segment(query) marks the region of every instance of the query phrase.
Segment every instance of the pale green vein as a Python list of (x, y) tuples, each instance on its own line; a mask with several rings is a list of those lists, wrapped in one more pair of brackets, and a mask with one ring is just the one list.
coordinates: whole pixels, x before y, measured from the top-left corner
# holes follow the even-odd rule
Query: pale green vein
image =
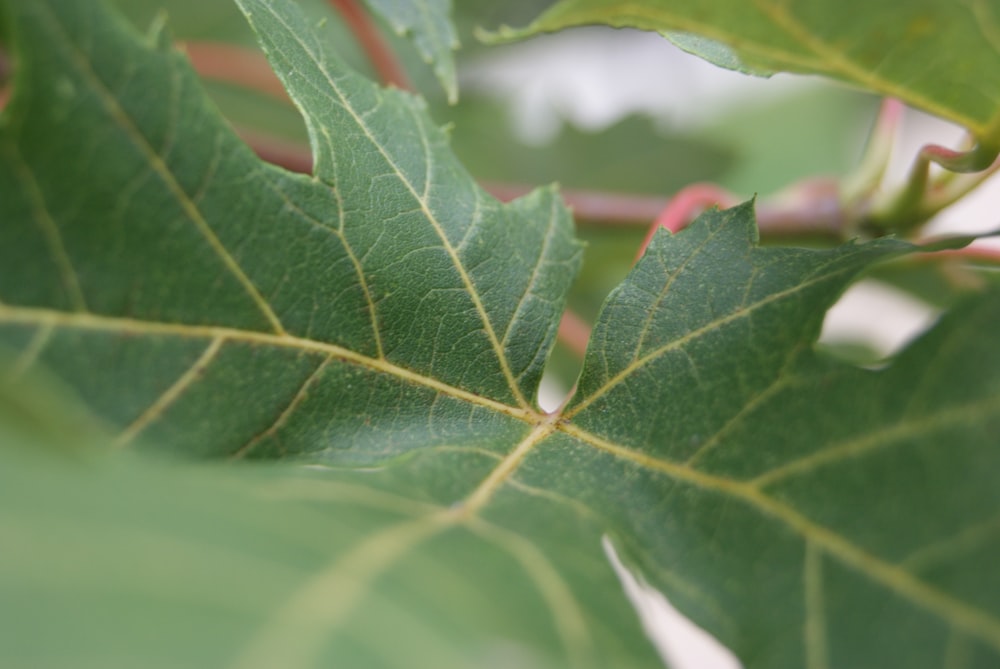
[(913, 552), (900, 563), (901, 567), (915, 573), (922, 571), (935, 565), (959, 558), (979, 548), (987, 541), (1000, 537), (1000, 513), (988, 520), (971, 525), (944, 539), (925, 546)]
[[(298, 592), (293, 595), (260, 635), (244, 652), (236, 665), (239, 669), (311, 666), (323, 643), (370, 591), (374, 581), (420, 543), (452, 527), (463, 526), (513, 557), (536, 587), (551, 612), (555, 628), (572, 666), (583, 669), (590, 667), (591, 645), (584, 617), (572, 592), (550, 561), (534, 544), (517, 534), (476, 517), (467, 515), (458, 507), (446, 509), (364, 486), (325, 481), (286, 481), (261, 487), (261, 494), (268, 498), (356, 503), (367, 508), (379, 509), (414, 517), (368, 537), (338, 559), (322, 574), (312, 579)], [(290, 647), (296, 648), (296, 654), (289, 658), (287, 654)]]
[[(376, 306), (361, 259), (355, 253), (344, 230), (345, 224), (345, 215), (343, 198), (338, 187), (335, 183), (331, 188), (337, 206), (338, 224), (336, 234), (344, 248), (353, 267), (369, 310), (372, 333), (378, 357), (385, 358), (381, 331)], [(319, 227), (329, 228), (294, 205), (282, 192), (279, 196), (288, 204), (299, 210), (306, 219), (313, 222)], [(326, 126), (322, 126), (320, 130), (329, 145), (332, 146), (333, 141)], [(333, 170), (339, 169), (336, 159), (336, 154), (331, 150)]]
[(308, 396), (309, 390), (316, 381), (320, 379), (327, 366), (333, 359), (333, 355), (328, 355), (313, 371), (302, 384), (298, 391), (273, 423), (265, 430), (252, 437), (241, 447), (231, 454), (231, 459), (240, 459), (246, 456), (257, 444), (277, 433), (285, 424), (299, 406)]
[(469, 446), (450, 444), (436, 444), (425, 447), (413, 448), (404, 455), (422, 456), (424, 455), (449, 454), (473, 455), (500, 462), (505, 458), (502, 454), (477, 446)]
[(200, 210), (184, 190), (163, 159), (151, 145), (112, 93), (92, 68), (87, 54), (80, 49), (44, 4), (39, 2), (38, 7), (47, 15), (48, 21), (59, 36), (58, 43), (71, 51), (75, 57), (71, 60), (79, 73), (87, 82), (92, 91), (96, 94), (105, 110), (125, 134), (134, 147), (142, 154), (151, 168), (181, 207), (188, 219), (192, 222), (227, 269), (239, 282), (276, 333), (284, 335), (285, 331), (276, 314), (260, 292), (222, 243), (203, 216)]
[(1000, 651), (1000, 621), (995, 616), (926, 583), (899, 565), (892, 564), (864, 550), (833, 530), (818, 524), (789, 506), (770, 497), (757, 488), (747, 483), (709, 474), (657, 458), (603, 439), (571, 424), (558, 424), (559, 430), (595, 448), (650, 470), (660, 472), (672, 479), (733, 498), (756, 510), (762, 515), (778, 521), (831, 557), (889, 591), (927, 611)]
[(448, 511), (404, 521), (369, 535), (325, 569), (310, 579), (282, 605), (244, 650), (233, 665), (233, 669), (304, 669), (313, 667), (325, 644), (370, 591), (378, 579), (419, 545), (454, 525), (453, 514)]
[(633, 355), (633, 362), (639, 358), (656, 316), (660, 314), (660, 306), (669, 293), (677, 277), (684, 272), (690, 262), (695, 259), (712, 240), (723, 230), (725, 226), (721, 225), (710, 231), (698, 245), (690, 251), (680, 264), (668, 277), (654, 302), (648, 308)]
[(466, 526), (471, 530), (507, 552), (518, 561), (545, 601), (552, 615), (556, 630), (566, 652), (570, 668), (585, 669), (595, 666), (591, 658), (593, 654), (591, 639), (582, 611), (571, 590), (559, 573), (542, 551), (533, 543), (519, 535), (494, 525), (472, 519)]
[(223, 144), (226, 138), (223, 133), (220, 132), (215, 134), (211, 156), (206, 168), (201, 177), (194, 194), (190, 197), (194, 203), (200, 203), (204, 198), (216, 176), (223, 157)]
[(853, 439), (831, 445), (806, 456), (777, 467), (754, 478), (749, 484), (755, 487), (763, 488), (790, 477), (803, 474), (849, 458), (856, 458), (871, 452), (882, 449), (909, 438), (922, 437), (953, 427), (971, 423), (986, 416), (1000, 412), (1000, 396), (994, 396), (972, 404), (935, 411), (916, 418), (906, 419), (889, 426), (863, 434)]
[[(263, 488), (265, 496), (286, 499), (358, 503), (368, 508), (381, 509), (410, 516), (421, 516), (414, 523), (419, 524), (430, 518), (441, 523), (441, 532), (449, 525), (461, 523), (472, 532), (511, 555), (521, 566), (540, 594), (551, 612), (555, 628), (570, 661), (570, 666), (583, 669), (592, 666), (590, 637), (579, 605), (558, 571), (538, 548), (524, 537), (474, 516), (466, 516), (456, 507), (449, 510), (363, 486), (324, 481), (285, 481)], [(351, 551), (357, 563), (384, 549), (386, 543), (391, 544), (388, 550), (374, 558), (386, 560), (393, 549), (404, 548), (396, 543), (396, 533), (393, 529), (392, 538), (377, 542), (375, 547), (361, 545)], [(312, 600), (319, 599), (321, 591), (334, 592), (329, 583), (338, 581), (339, 574), (311, 587), (318, 589), (310, 594)], [(349, 555), (338, 560), (339, 572), (346, 572)], [(474, 450), (490, 457), (496, 457), (495, 453), (478, 449), (460, 449), (448, 448), (435, 450)], [(274, 649), (282, 649), (282, 644), (293, 640), (274, 639)], [(329, 632), (332, 626), (328, 620), (325, 630)], [(355, 603), (363, 597), (361, 592), (355, 598)], [(401, 530), (405, 537), (409, 530)]]
[(546, 417), (532, 429), (530, 433), (515, 447), (462, 503), (456, 506), (464, 515), (470, 517), (478, 513), (481, 508), (486, 505), (495, 493), (520, 466), (537, 445), (552, 434), (559, 419), (558, 413)]
[(983, 36), (997, 53), (1000, 54), (1000, 26), (995, 15), (988, 4), (983, 0), (968, 0), (964, 3), (969, 7), (975, 18), (975, 22), (977, 27)]
[[(432, 444), (424, 446), (418, 446), (399, 452), (390, 447), (380, 451), (368, 451), (369, 454), (376, 453), (380, 454), (391, 453), (394, 457), (375, 464), (365, 464), (362, 469), (369, 470), (378, 470), (385, 469), (411, 461), (420, 457), (447, 454), (471, 455), (501, 463), (506, 457), (500, 453), (481, 447), (450, 444)], [(343, 471), (354, 472), (358, 471), (358, 467), (354, 465), (343, 465), (315, 464), (309, 466), (318, 467), (332, 471)], [(438, 395), (434, 399), (435, 403)]]
[(78, 276), (75, 271), (60, 233), (58, 226), (51, 216), (46, 205), (44, 196), (34, 175), (16, 147), (11, 143), (4, 143), (4, 152), (9, 158), (23, 186), (24, 191), (31, 204), (33, 218), (41, 230), (53, 260), (60, 273), (63, 287), (69, 302), (75, 310), (82, 312), (88, 311)]
[(231, 341), (326, 354), (340, 360), (395, 377), (401, 381), (425, 387), (448, 396), (507, 415), (532, 424), (549, 421), (551, 417), (537, 412), (510, 406), (422, 375), (384, 360), (368, 357), (335, 345), (304, 338), (224, 327), (157, 322), (76, 312), (68, 312), (0, 304), (0, 322), (37, 325), (50, 322), (56, 327), (133, 334), (151, 334), (203, 339), (223, 338)]
[(520, 313), (525, 303), (533, 293), (534, 288), (538, 281), (541, 268), (545, 263), (546, 254), (549, 250), (557, 226), (558, 212), (557, 198), (551, 198), (549, 219), (545, 236), (537, 260), (532, 269), (532, 273), (527, 283), (504, 333), (500, 346), (505, 347), (520, 318)]
[(170, 82), (168, 89), (168, 97), (165, 106), (168, 115), (165, 125), (166, 130), (162, 143), (156, 153), (165, 159), (169, 156), (175, 145), (178, 131), (182, 87), (181, 70), (174, 68), (169, 71)]
[(969, 640), (967, 636), (957, 633), (953, 628), (949, 634), (944, 653), (943, 669), (969, 669), (971, 658), (971, 650)]
[[(422, 191), (418, 199), (421, 202), (427, 202), (429, 199), (434, 176), (434, 165), (431, 145), (430, 140), (425, 127), (421, 120), (412, 106), (406, 106), (405, 109), (410, 116), (416, 129), (421, 144), (424, 161), (424, 182)], [(347, 99), (342, 96), (346, 105)], [(374, 143), (374, 136), (370, 136)], [(402, 170), (396, 170), (398, 174)], [(339, 91), (338, 94), (342, 95)]]
[[(362, 263), (354, 251), (343, 231), (343, 222), (344, 218), (342, 198), (336, 187), (330, 188), (338, 208), (338, 229), (334, 229), (305, 211), (274, 184), (269, 176), (265, 174), (264, 181), (273, 194), (281, 200), (292, 211), (305, 221), (316, 228), (334, 236), (338, 240), (352, 265), (364, 298), (369, 314), (373, 339), (378, 358), (385, 358), (384, 353), (381, 333), (375, 304)], [(326, 128), (320, 129), (329, 142), (330, 138)]]
[(977, 135), (981, 136), (988, 133), (989, 129), (987, 125), (944, 106), (912, 89), (904, 87), (883, 78), (871, 67), (858, 64), (846, 57), (844, 53), (828, 44), (790, 14), (787, 8), (776, 3), (763, 0), (755, 0), (755, 6), (771, 20), (773, 24), (830, 65), (823, 68), (826, 72), (839, 74), (870, 89), (888, 96), (900, 98), (921, 107), (926, 111), (944, 118), (949, 118), (973, 131)]
[(612, 525), (596, 511), (579, 500), (554, 491), (526, 484), (511, 475), (506, 481), (506, 485), (517, 491), (534, 498), (551, 502), (570, 508), (579, 516), (586, 519), (598, 526), (607, 527)]
[(829, 669), (823, 589), (822, 554), (812, 541), (807, 540), (803, 573), (803, 587), (805, 606), (804, 641), (807, 669)]
[[(512, 476), (505, 481), (510, 488), (534, 498), (551, 502), (570, 509), (578, 516), (597, 527), (606, 528), (612, 527), (613, 523), (597, 511), (578, 499), (559, 493), (527, 484)], [(696, 587), (692, 581), (659, 565), (646, 565), (646, 569), (654, 569), (659, 578), (675, 591), (712, 613), (715, 617), (731, 627), (734, 625), (731, 615), (712, 597), (702, 590)]]
[[(476, 311), (479, 316), (505, 379), (518, 405), (524, 409), (530, 409), (530, 405), (524, 396), (511, 370), (503, 348), (475, 285), (465, 268), (455, 248), (449, 240), (445, 231), (423, 196), (374, 134), (362, 116), (354, 109), (349, 97), (343, 92), (338, 83), (327, 71), (322, 62), (299, 35), (285, 22), (284, 18), (269, 5), (264, 8), (283, 26), (288, 36), (295, 41), (325, 79), (339, 100), (340, 105), (352, 118), (357, 126), (394, 172), (401, 183), (419, 205), (426, 219), (430, 223), (459, 276)], [(282, 54), (289, 63), (296, 60)], [(419, 132), (425, 132), (418, 122)]]
[(981, 329), (991, 327), (992, 322), (969, 322), (965, 328), (949, 337), (944, 343), (936, 348), (933, 357), (925, 362), (921, 370), (919, 380), (907, 390), (908, 398), (906, 406), (901, 415), (905, 419), (909, 419), (915, 415), (919, 416), (929, 411), (934, 411), (941, 402), (935, 398), (935, 393), (945, 386), (954, 374), (954, 361), (961, 352), (967, 349)]
[[(842, 267), (835, 271), (806, 280), (784, 290), (773, 293), (748, 306), (744, 306), (725, 316), (715, 319), (704, 325), (655, 349), (646, 355), (634, 360), (578, 404), (572, 407), (563, 417), (568, 420), (585, 409), (620, 383), (643, 367), (670, 352), (681, 348), (703, 336), (709, 334), (726, 325), (747, 317), (755, 311), (772, 303), (801, 292), (812, 286), (832, 279), (838, 275), (853, 271), (852, 268)], [(837, 262), (838, 258), (830, 262)], [(816, 270), (822, 270), (822, 266)]]
[(225, 340), (223, 336), (216, 336), (210, 342), (199, 358), (165, 391), (116, 438), (113, 444), (117, 447), (122, 447), (132, 442), (136, 436), (161, 417), (183, 394), (187, 389), (203, 375), (204, 371), (216, 356)]
[(42, 323), (36, 329), (30, 341), (13, 362), (6, 375), (7, 381), (15, 381), (28, 371), (37, 361), (39, 356), (48, 343), (54, 330), (53, 323)]
[[(684, 463), (687, 466), (694, 466), (707, 454), (723, 443), (726, 437), (741, 425), (755, 411), (778, 394), (801, 380), (796, 377), (787, 375), (782, 371), (775, 378), (768, 387), (754, 395), (748, 402), (708, 439), (701, 444), (688, 458)], [(789, 355), (789, 361), (795, 358)]]
[[(997, 17), (985, 0), (969, 0), (971, 10), (975, 18), (975, 22), (983, 36), (995, 51), (1000, 55), (1000, 24), (998, 24)], [(995, 135), (1000, 127), (1000, 108), (995, 113), (990, 123), (989, 134)]]

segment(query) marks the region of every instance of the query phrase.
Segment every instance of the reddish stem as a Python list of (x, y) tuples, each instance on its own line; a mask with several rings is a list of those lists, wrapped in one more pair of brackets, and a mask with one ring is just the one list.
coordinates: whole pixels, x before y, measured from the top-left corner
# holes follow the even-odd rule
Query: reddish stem
[(339, 12), (361, 46), (378, 75), (384, 83), (405, 90), (413, 90), (408, 77), (369, 16), (356, 0), (330, 0), (330, 4)]
[(895, 141), (906, 108), (901, 101), (891, 98), (884, 98), (882, 102), (872, 130), (869, 134), (864, 153), (858, 166), (852, 175), (848, 177), (842, 185), (842, 194), (845, 201), (859, 204), (868, 200), (876, 193), (885, 176)]
[(996, 152), (978, 145), (970, 150), (961, 151), (934, 144), (924, 145), (920, 152), (920, 158), (936, 163), (951, 171), (964, 173), (981, 171), (988, 168), (998, 156)]
[(875, 137), (883, 137), (888, 138), (890, 142), (898, 130), (905, 111), (905, 106), (900, 100), (893, 98), (885, 98), (881, 103), (875, 126), (871, 134)]
[[(843, 238), (843, 224), (848, 215), (839, 208), (836, 184), (829, 180), (809, 180), (794, 188), (790, 192), (803, 190), (806, 185), (811, 192), (811, 198), (800, 192), (794, 203), (759, 202), (757, 206), (757, 221), (762, 234), (775, 237), (819, 237), (837, 240)], [(604, 226), (648, 226), (650, 221), (657, 218), (670, 203), (670, 198), (562, 188), (559, 192), (579, 223), (589, 223)], [(495, 197), (503, 201), (509, 201), (530, 193), (536, 186), (490, 182), (482, 182), (483, 187)]]
[[(669, 202), (670, 198), (568, 189), (560, 189), (560, 193), (578, 220), (583, 220), (611, 225), (647, 225), (649, 221), (655, 218)], [(536, 186), (495, 182), (482, 182), (483, 188), (498, 199), (506, 202), (525, 195), (534, 190)]]
[(976, 262), (995, 264), (1000, 264), (1000, 249), (980, 246), (981, 247), (969, 247), (961, 249), (953, 249), (930, 252), (921, 254), (916, 257), (922, 261), (930, 262), (944, 258), (953, 258)]
[(186, 53), (196, 71), (204, 78), (240, 85), (263, 93), (283, 101), (288, 101), (289, 97), (281, 82), (263, 55), (251, 49), (210, 42), (187, 42), (179, 46)]
[(270, 163), (298, 173), (311, 174), (313, 167), (313, 159), (310, 151), (304, 148), (298, 143), (269, 136), (244, 128), (236, 128), (237, 133), (260, 158)]
[(572, 310), (566, 309), (563, 314), (558, 330), (558, 337), (573, 353), (582, 358), (586, 352), (592, 329), (590, 325)]
[(4, 52), (0, 50), (0, 111), (5, 107), (10, 97), (10, 86), (7, 85), (7, 81), (11, 73), (10, 61)]

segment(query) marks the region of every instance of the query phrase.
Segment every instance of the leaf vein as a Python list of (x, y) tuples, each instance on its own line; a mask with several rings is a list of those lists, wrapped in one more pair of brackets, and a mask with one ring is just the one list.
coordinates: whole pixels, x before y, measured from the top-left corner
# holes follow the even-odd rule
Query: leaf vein
[(662, 303), (666, 298), (678, 276), (685, 270), (690, 262), (697, 257), (712, 240), (723, 230), (724, 226), (720, 225), (710, 231), (700, 243), (689, 253), (669, 276), (647, 311), (633, 355), (633, 362), (639, 358), (653, 324), (654, 319)]
[(772, 22), (778, 28), (800, 43), (804, 47), (833, 66), (823, 65), (819, 70), (844, 75), (870, 89), (891, 97), (903, 99), (924, 108), (927, 112), (946, 118), (950, 118), (981, 136), (989, 130), (986, 125), (962, 114), (957, 110), (951, 110), (912, 89), (905, 88), (879, 76), (873, 68), (859, 65), (845, 56), (842, 52), (826, 43), (793, 17), (783, 5), (766, 0), (755, 0), (756, 5)]
[(31, 339), (26, 346), (14, 360), (6, 375), (6, 380), (10, 382), (15, 381), (26, 373), (36, 362), (48, 343), (54, 330), (54, 325), (50, 322), (42, 322), (37, 327)]
[(474, 405), (483, 407), (531, 424), (547, 421), (551, 418), (536, 411), (511, 406), (422, 375), (384, 360), (369, 357), (333, 344), (294, 336), (207, 325), (194, 325), (149, 321), (76, 312), (63, 312), (31, 307), (19, 307), (0, 304), (0, 322), (37, 324), (51, 321), (55, 326), (99, 331), (169, 335), (181, 337), (210, 339), (216, 337), (259, 345), (280, 347), (303, 351), (331, 354), (334, 358), (398, 378), (402, 381), (425, 387)]
[(350, 613), (370, 591), (376, 580), (418, 546), (453, 526), (450, 512), (444, 512), (399, 522), (381, 531), (369, 535), (319, 573), (310, 579), (282, 605), (248, 645), (234, 665), (234, 669), (270, 669), (276, 666), (295, 669), (315, 666), (315, 662), (331, 632), (343, 624)]
[(521, 311), (525, 303), (533, 293), (533, 289), (538, 282), (540, 273), (540, 268), (546, 263), (545, 259), (555, 233), (558, 213), (555, 198), (551, 200), (549, 222), (543, 242), (538, 254), (538, 258), (533, 267), (531, 276), (526, 284), (504, 332), (501, 342), (501, 346), (506, 347), (509, 338), (515, 326), (520, 320)]
[(960, 425), (1000, 410), (1000, 394), (969, 405), (940, 410), (926, 414), (920, 418), (897, 422), (892, 425), (849, 440), (832, 445), (761, 474), (748, 483), (754, 487), (763, 488), (788, 478), (810, 472), (824, 466), (871, 453), (911, 437), (930, 434), (955, 425)]
[(204, 371), (216, 356), (225, 340), (224, 336), (215, 336), (198, 359), (115, 439), (114, 443), (115, 447), (122, 447), (132, 442), (136, 436), (161, 417), (169, 407), (173, 405), (193, 383), (201, 377)]
[(249, 439), (243, 446), (232, 453), (231, 459), (242, 459), (262, 441), (276, 434), (284, 425), (308, 394), (309, 389), (321, 376), (326, 367), (333, 359), (333, 355), (328, 355), (310, 374), (302, 384), (299, 389), (285, 408), (268, 428)]
[(828, 669), (829, 665), (823, 589), (822, 552), (812, 541), (807, 540), (803, 571), (803, 590), (805, 614), (804, 629), (804, 645), (806, 652), (806, 669)]
[[(581, 412), (632, 374), (671, 351), (678, 349), (723, 326), (749, 316), (756, 310), (782, 299), (800, 294), (803, 290), (814, 285), (831, 279), (841, 274), (851, 271), (851, 268), (842, 267), (832, 272), (816, 275), (789, 288), (772, 293), (748, 306), (743, 306), (726, 315), (715, 318), (708, 323), (689, 332), (655, 349), (648, 354), (633, 361), (608, 380), (596, 390), (565, 414), (565, 418), (569, 419)], [(836, 262), (836, 259), (817, 268), (816, 272), (820, 272), (828, 265)]]
[(77, 311), (86, 312), (88, 309), (78, 276), (74, 268), (58, 226), (48, 211), (44, 195), (32, 171), (18, 149), (11, 143), (7, 143), (4, 148), (31, 204), (32, 217), (40, 228), (54, 262), (60, 273), (64, 290), (69, 301)]
[(730, 433), (741, 425), (748, 416), (776, 395), (799, 381), (797, 377), (787, 375), (783, 369), (764, 390), (758, 393), (746, 403), (708, 439), (699, 446), (687, 459), (684, 464), (692, 467), (708, 453), (715, 449), (724, 439)]
[(278, 317), (260, 292), (226, 248), (202, 215), (200, 210), (184, 190), (161, 156), (153, 148), (134, 122), (90, 65), (89, 57), (71, 38), (57, 19), (41, 2), (39, 6), (47, 16), (48, 20), (60, 37), (56, 42), (63, 45), (75, 55), (71, 60), (80, 74), (87, 82), (105, 109), (132, 144), (142, 155), (178, 203), (188, 219), (192, 222), (227, 269), (241, 285), (277, 334), (285, 332)]
[(361, 260), (354, 251), (343, 230), (344, 213), (341, 197), (336, 188), (331, 188), (338, 206), (338, 229), (333, 229), (304, 210), (291, 200), (287, 195), (268, 180), (263, 180), (274, 194), (281, 199), (288, 208), (308, 223), (321, 230), (337, 238), (352, 265), (364, 298), (369, 316), (377, 357), (381, 359), (385, 358), (376, 305)]
[(1000, 651), (1000, 620), (990, 612), (984, 611), (930, 585), (896, 564), (892, 564), (864, 550), (833, 530), (821, 525), (787, 505), (774, 499), (747, 483), (705, 473), (631, 449), (603, 439), (571, 424), (559, 423), (557, 429), (599, 450), (649, 469), (660, 472), (675, 480), (731, 497), (758, 511), (762, 515), (775, 519), (844, 565), (913, 604), (929, 612)]
[[(423, 198), (395, 160), (377, 139), (364, 119), (352, 106), (338, 83), (322, 65), (321, 60), (273, 8), (268, 5), (267, 9), (275, 20), (283, 26), (291, 38), (296, 41), (308, 57), (315, 63), (335, 94), (339, 97), (339, 103), (348, 114), (353, 117), (357, 126), (368, 139), (371, 144), (383, 157), (398, 179), (417, 202), (428, 221), (441, 241), (467, 292), (482, 323), (504, 377), (517, 403), (524, 409), (530, 409), (530, 405), (525, 398), (511, 370), (502, 346), (472, 278), (465, 269), (456, 250), (448, 238), (440, 222), (431, 209), (427, 200)], [(422, 125), (418, 123), (422, 133)], [(294, 61), (293, 57), (287, 60)]]
[(594, 666), (591, 660), (593, 653), (590, 634), (579, 604), (570, 588), (545, 554), (527, 539), (506, 529), (475, 519), (468, 523), (468, 527), (482, 537), (507, 552), (516, 559), (542, 596), (552, 616), (556, 629), (567, 655), (569, 666), (579, 669), (584, 669)]
[(942, 562), (960, 557), (964, 554), (976, 550), (985, 542), (1000, 534), (1000, 513), (986, 520), (961, 529), (944, 539), (919, 548), (901, 561), (900, 566), (909, 571), (916, 573)]

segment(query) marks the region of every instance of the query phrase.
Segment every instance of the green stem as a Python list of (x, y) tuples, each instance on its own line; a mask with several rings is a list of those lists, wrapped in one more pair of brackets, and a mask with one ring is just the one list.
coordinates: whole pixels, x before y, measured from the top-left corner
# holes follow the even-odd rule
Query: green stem
[[(980, 184), (985, 177), (954, 190), (953, 194), (938, 201), (929, 201), (931, 163), (937, 164), (953, 173), (969, 173), (989, 171), (1000, 151), (995, 147), (978, 143), (971, 150), (957, 151), (938, 145), (927, 145), (920, 150), (910, 172), (904, 187), (883, 206), (875, 208), (861, 223), (862, 227), (875, 234), (883, 234), (894, 231), (906, 233), (913, 231), (925, 223), (932, 216)], [(940, 181), (946, 186), (954, 177), (949, 177)]]
[(843, 203), (857, 203), (866, 201), (874, 195), (882, 182), (889, 163), (905, 107), (898, 99), (886, 98), (882, 103), (874, 125), (869, 135), (863, 156), (856, 171), (846, 179), (841, 189)]

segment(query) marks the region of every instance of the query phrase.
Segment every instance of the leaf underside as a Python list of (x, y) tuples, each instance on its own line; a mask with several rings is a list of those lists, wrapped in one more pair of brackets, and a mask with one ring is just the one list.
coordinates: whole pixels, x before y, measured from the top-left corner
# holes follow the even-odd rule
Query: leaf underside
[[(601, 548), (608, 536), (628, 564), (754, 668), (994, 666), (1000, 657), (1000, 579), (992, 559), (1000, 545), (999, 455), (1000, 383), (991, 333), (1000, 322), (1000, 293), (986, 293), (952, 313), (884, 370), (863, 370), (830, 361), (812, 350), (825, 311), (859, 271), (912, 247), (889, 240), (828, 250), (757, 248), (752, 204), (706, 214), (681, 235), (662, 233), (602, 309), (575, 395), (557, 415), (539, 412), (533, 400), (580, 253), (567, 212), (551, 189), (504, 206), (485, 195), (457, 163), (416, 97), (376, 87), (346, 69), (289, 1), (238, 0), (306, 121), (317, 163), (314, 178), (293, 175), (259, 162), (206, 103), (188, 66), (160, 34), (142, 42), (94, 3), (41, 0), (4, 4), (20, 61), (15, 94), (0, 124), (0, 339), (5, 381), (19, 383), (41, 368), (81, 402), (126, 453), (80, 466), (3, 449), (0, 471), (0, 663), (6, 665), (275, 667), (343, 666), (530, 667), (661, 667)], [(255, 459), (236, 468), (190, 460)], [(177, 456), (187, 464), (163, 464), (156, 455)]]
[(493, 39), (515, 39), (578, 25), (601, 24), (662, 32), (681, 47), (720, 66), (754, 73), (791, 72), (829, 76), (878, 94), (899, 99), (969, 129), (981, 142), (995, 150), (1000, 144), (1000, 3), (996, 0), (918, 0), (905, 2), (844, 0), (648, 0), (626, 3), (609, 0), (560, 0), (524, 29), (501, 28)]

